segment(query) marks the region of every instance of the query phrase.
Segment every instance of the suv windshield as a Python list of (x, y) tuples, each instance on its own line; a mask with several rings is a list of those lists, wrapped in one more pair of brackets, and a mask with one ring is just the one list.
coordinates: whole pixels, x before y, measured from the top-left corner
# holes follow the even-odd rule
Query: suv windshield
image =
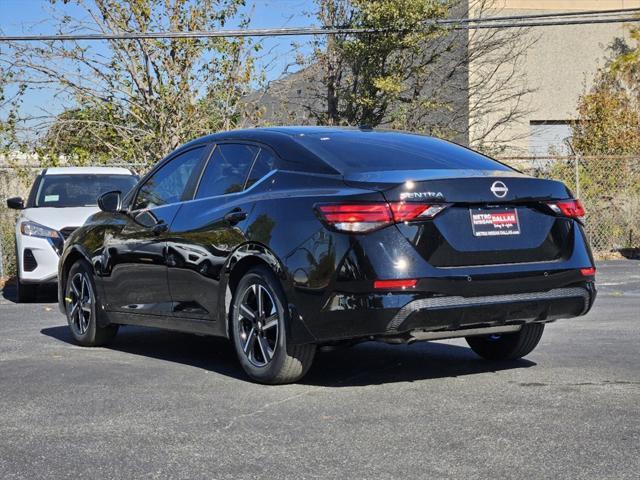
[(137, 177), (132, 175), (88, 174), (63, 174), (61, 175), (45, 175), (42, 179), (39, 186), (33, 207), (76, 207), (97, 205), (97, 198), (104, 193), (111, 191), (121, 191), (124, 196), (137, 182)]
[(329, 131), (325, 133), (314, 133), (296, 137), (297, 141), (305, 147), (343, 173), (394, 170), (442, 169), (509, 170), (506, 166), (483, 155), (453, 143), (427, 136), (384, 131), (364, 132), (349, 130), (351, 131)]

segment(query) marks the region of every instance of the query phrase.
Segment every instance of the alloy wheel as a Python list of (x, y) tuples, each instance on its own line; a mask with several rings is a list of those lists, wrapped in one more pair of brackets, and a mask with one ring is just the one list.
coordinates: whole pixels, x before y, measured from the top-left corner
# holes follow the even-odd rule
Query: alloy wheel
[(259, 367), (264, 367), (273, 359), (277, 346), (279, 330), (279, 321), (280, 313), (272, 295), (264, 286), (256, 283), (251, 285), (242, 293), (238, 307), (237, 333), (243, 353), (252, 365)]
[(69, 290), (67, 293), (67, 309), (70, 322), (78, 334), (82, 335), (86, 333), (89, 327), (92, 317), (93, 293), (88, 279), (85, 274), (78, 272), (73, 277), (69, 285)]

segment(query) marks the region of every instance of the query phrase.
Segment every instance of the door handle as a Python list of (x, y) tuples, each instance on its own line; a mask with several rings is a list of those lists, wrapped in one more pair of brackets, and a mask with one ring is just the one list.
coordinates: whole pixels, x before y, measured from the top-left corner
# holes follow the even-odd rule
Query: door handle
[(247, 213), (239, 209), (235, 209), (225, 215), (224, 219), (232, 225), (234, 225), (246, 219), (247, 217)]
[(152, 231), (153, 234), (158, 235), (167, 231), (169, 227), (169, 226), (166, 222), (162, 221), (153, 226)]

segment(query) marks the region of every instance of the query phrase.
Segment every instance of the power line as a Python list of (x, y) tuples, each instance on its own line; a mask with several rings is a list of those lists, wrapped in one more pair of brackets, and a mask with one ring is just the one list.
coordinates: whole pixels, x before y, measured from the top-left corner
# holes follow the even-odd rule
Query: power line
[(590, 19), (580, 20), (565, 20), (561, 21), (535, 22), (526, 22), (508, 23), (496, 22), (488, 25), (486, 24), (453, 27), (454, 30), (465, 30), (488, 29), (511, 28), (534, 27), (553, 26), (576, 25), (604, 24), (619, 23), (629, 23), (640, 22), (640, 17), (628, 17), (626, 18)]
[[(180, 32), (170, 31), (127, 33), (95, 34), (88, 33), (82, 34), (26, 35), (0, 36), (0, 42), (17, 41), (59, 41), (82, 40), (117, 40), (200, 38), (231, 37), (301, 36), (336, 34), (353, 34), (390, 33), (402, 30), (391, 28), (363, 27), (354, 28), (346, 27), (321, 27), (298, 27), (251, 29), (229, 29), (206, 31), (194, 31)], [(450, 30), (468, 30), (577, 25), (621, 23), (640, 22), (640, 17), (590, 18), (597, 15), (640, 12), (640, 8), (600, 11), (564, 12), (553, 14), (542, 14), (515, 16), (471, 18), (431, 20), (423, 22), (422, 27), (426, 28), (444, 25)], [(552, 20), (557, 17), (577, 17), (588, 17), (559, 20)], [(551, 20), (540, 21), (541, 18), (551, 18)]]
[(447, 19), (439, 20), (438, 23), (446, 24), (465, 23), (475, 23), (496, 21), (529, 19), (550, 18), (559, 17), (557, 18), (568, 17), (595, 16), (607, 16), (614, 15), (631, 14), (640, 12), (640, 8), (628, 8), (626, 9), (613, 9), (596, 11), (592, 10), (587, 10), (579, 11), (547, 13), (509, 16), (491, 17), (466, 18), (460, 19)]

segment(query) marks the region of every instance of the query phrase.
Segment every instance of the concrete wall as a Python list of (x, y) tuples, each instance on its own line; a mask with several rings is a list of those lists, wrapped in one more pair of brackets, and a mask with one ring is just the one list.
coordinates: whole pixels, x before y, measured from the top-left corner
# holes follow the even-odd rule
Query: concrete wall
[[(504, 142), (509, 154), (532, 154), (531, 124), (547, 121), (570, 121), (576, 118), (577, 103), (580, 95), (590, 87), (598, 69), (603, 66), (608, 53), (607, 48), (616, 37), (629, 37), (628, 28), (620, 24), (603, 24), (601, 25), (579, 25), (532, 28), (530, 34), (537, 38), (535, 46), (528, 51), (525, 61), (526, 80), (529, 87), (536, 89), (535, 93), (527, 95), (524, 99), (528, 112), (524, 118), (512, 124), (501, 134), (503, 139), (520, 138), (515, 141)], [(498, 0), (497, 5), (500, 9), (491, 14), (501, 15), (536, 14), (550, 12), (588, 10), (599, 10), (640, 7), (640, 0)], [(471, 63), (469, 75), (473, 76), (474, 67)]]

